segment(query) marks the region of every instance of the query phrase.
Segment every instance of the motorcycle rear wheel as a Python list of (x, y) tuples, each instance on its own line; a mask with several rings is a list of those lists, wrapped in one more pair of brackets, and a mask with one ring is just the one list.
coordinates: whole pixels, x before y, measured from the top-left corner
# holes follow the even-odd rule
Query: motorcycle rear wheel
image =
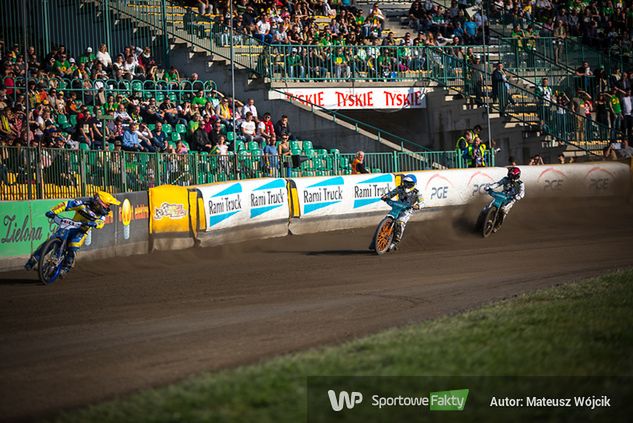
[(46, 285), (51, 284), (56, 281), (60, 274), (62, 265), (64, 260), (64, 255), (59, 252), (63, 241), (57, 238), (53, 238), (46, 243), (42, 250), (39, 262), (38, 271), (39, 277), (41, 282)]

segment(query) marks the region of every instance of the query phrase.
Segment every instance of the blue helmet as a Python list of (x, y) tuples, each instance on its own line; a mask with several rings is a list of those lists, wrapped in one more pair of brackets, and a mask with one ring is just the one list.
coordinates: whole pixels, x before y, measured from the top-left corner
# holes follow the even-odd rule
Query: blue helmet
[(406, 174), (402, 179), (402, 187), (403, 185), (405, 189), (410, 189), (414, 188), (417, 183), (417, 179), (415, 175), (413, 174)]

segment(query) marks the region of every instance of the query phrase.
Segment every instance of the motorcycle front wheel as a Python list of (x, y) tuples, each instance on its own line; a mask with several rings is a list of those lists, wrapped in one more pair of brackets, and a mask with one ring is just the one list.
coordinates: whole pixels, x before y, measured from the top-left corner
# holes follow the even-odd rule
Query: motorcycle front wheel
[(485, 239), (492, 234), (495, 227), (496, 220), (497, 216), (497, 208), (493, 206), (489, 208), (485, 215), (483, 220), (482, 235)]
[(39, 262), (38, 270), (40, 281), (46, 285), (53, 283), (59, 276), (64, 259), (64, 255), (59, 251), (62, 245), (62, 239), (54, 238), (48, 241), (43, 248), (42, 251)]
[(394, 220), (391, 216), (387, 216), (382, 220), (378, 226), (374, 235), (374, 239), (373, 243), (376, 254), (381, 255), (388, 251), (393, 239), (394, 233)]

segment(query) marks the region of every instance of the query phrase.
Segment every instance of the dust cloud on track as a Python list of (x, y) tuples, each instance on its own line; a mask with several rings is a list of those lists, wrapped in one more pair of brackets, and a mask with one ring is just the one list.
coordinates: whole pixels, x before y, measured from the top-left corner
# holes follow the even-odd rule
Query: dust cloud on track
[(632, 265), (633, 215), (631, 204), (594, 205), (576, 202), (524, 201), (515, 206), (502, 230), (485, 241), (471, 231), (479, 209), (473, 206), (440, 219), (410, 223), (398, 253), (377, 257), (367, 250), (373, 228), (262, 240), (216, 248), (189, 250), (79, 263), (67, 279), (48, 287), (40, 286), (33, 273), (15, 272), (0, 274), (0, 416), (8, 420), (42, 416), (62, 409), (85, 405), (144, 388), (170, 383), (199, 372), (255, 362), (264, 358), (321, 345), (333, 344), (386, 329), (468, 309), (524, 292)]

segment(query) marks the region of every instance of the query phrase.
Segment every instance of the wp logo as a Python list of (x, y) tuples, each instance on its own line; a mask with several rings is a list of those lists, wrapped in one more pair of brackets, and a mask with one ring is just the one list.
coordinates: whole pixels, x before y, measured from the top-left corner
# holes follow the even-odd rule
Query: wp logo
[(358, 392), (351, 392), (351, 394), (346, 391), (341, 391), (337, 396), (335, 390), (328, 390), (328, 394), (332, 409), (337, 412), (341, 411), (345, 405), (347, 409), (352, 409), (356, 405), (361, 403), (363, 399), (362, 393)]

